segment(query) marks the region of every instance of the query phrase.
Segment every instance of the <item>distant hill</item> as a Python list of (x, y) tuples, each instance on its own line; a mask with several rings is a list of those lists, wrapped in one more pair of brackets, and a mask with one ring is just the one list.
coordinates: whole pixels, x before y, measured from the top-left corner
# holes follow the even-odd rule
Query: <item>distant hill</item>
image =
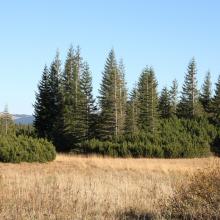
[(34, 117), (32, 115), (18, 114), (13, 114), (12, 117), (15, 123), (18, 124), (27, 124), (25, 125), (29, 124), (33, 124)]

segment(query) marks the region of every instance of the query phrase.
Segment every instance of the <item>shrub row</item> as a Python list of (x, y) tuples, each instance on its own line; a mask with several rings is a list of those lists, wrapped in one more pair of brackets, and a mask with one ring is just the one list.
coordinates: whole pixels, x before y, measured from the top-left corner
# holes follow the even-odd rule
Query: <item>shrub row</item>
[[(152, 157), (161, 158), (184, 158), (203, 157), (208, 156), (211, 154), (209, 145), (206, 142), (203, 146), (199, 145), (198, 146), (192, 145), (176, 146), (171, 144), (163, 146), (157, 146), (153, 144), (148, 144), (148, 145), (143, 142), (134, 143), (128, 142), (119, 143), (115, 143), (108, 141), (100, 141), (96, 139), (92, 139), (94, 140), (87, 141), (81, 144), (80, 145), (80, 153), (93, 154), (102, 154), (103, 156), (122, 157), (143, 157), (154, 158)], [(79, 151), (77, 147), (72, 151), (76, 151), (76, 149)]]
[(95, 139), (89, 140), (77, 145), (73, 150), (82, 153), (86, 153), (90, 154), (92, 153), (112, 156), (115, 157), (142, 157), (175, 158), (185, 158), (200, 157), (209, 156), (211, 153), (211, 149), (219, 149), (218, 146), (213, 147), (214, 142), (219, 135), (219, 133), (215, 126), (211, 125), (208, 121), (204, 119), (190, 120), (183, 120), (175, 118), (170, 119), (162, 120), (160, 126), (158, 130), (155, 134), (139, 132), (139, 133), (130, 135), (128, 134), (117, 138), (110, 141), (103, 141)]
[(25, 162), (45, 162), (54, 160), (56, 156), (56, 152), (54, 146), (49, 142), (43, 139), (38, 139), (25, 136), (21, 135), (19, 136), (11, 135), (9, 136), (0, 136), (0, 161), (3, 162), (11, 162), (16, 163), (24, 161)]

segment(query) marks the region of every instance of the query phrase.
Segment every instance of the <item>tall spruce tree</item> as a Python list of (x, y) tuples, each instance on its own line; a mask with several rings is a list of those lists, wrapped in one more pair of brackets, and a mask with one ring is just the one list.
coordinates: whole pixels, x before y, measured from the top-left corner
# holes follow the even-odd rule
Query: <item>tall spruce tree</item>
[(11, 133), (13, 133), (13, 123), (14, 125), (13, 121), (12, 116), (9, 112), (8, 109), (8, 105), (5, 105), (4, 111), (1, 113), (0, 114), (0, 134), (6, 136)]
[(63, 139), (63, 146), (67, 151), (73, 145), (74, 139), (72, 136), (72, 132), (74, 131), (75, 123), (74, 117), (75, 117), (75, 95), (74, 74), (75, 67), (74, 56), (74, 50), (72, 46), (71, 46), (68, 51), (64, 69), (62, 76), (62, 109)]
[(68, 51), (63, 74), (62, 79), (62, 112), (63, 130), (63, 134), (65, 145), (66, 150), (70, 149), (77, 143), (83, 140), (85, 133), (85, 122), (83, 116), (83, 96), (80, 85), (80, 76), (82, 72), (82, 59), (79, 47), (74, 51), (73, 47), (71, 46)]
[(112, 49), (109, 54), (104, 68), (103, 77), (101, 85), (99, 100), (99, 104), (101, 109), (100, 120), (99, 131), (101, 139), (110, 139), (114, 137), (118, 137), (123, 131), (124, 125), (122, 121), (124, 116), (120, 118), (120, 114), (123, 115), (125, 110), (124, 107), (122, 111), (122, 106), (124, 106), (124, 102), (123, 87), (124, 84), (123, 79), (122, 70), (119, 69), (116, 60), (114, 50)]
[(118, 69), (119, 73), (119, 87), (118, 91), (119, 95), (118, 96), (119, 102), (118, 106), (119, 110), (118, 123), (118, 134), (121, 135), (125, 132), (125, 123), (126, 111), (127, 95), (127, 91), (125, 79), (125, 69), (124, 64), (122, 58), (119, 63)]
[(84, 135), (86, 140), (91, 139), (91, 138), (96, 136), (97, 130), (96, 132), (97, 112), (97, 108), (95, 105), (95, 99), (93, 98), (92, 89), (93, 91), (92, 84), (92, 78), (88, 63), (86, 62), (85, 61), (81, 77), (81, 82), (80, 80), (82, 95), (83, 100), (82, 103), (82, 122), (84, 126)]
[(210, 71), (208, 71), (205, 77), (204, 83), (202, 87), (202, 90), (200, 94), (200, 101), (206, 113), (210, 113), (210, 106), (212, 98), (211, 83), (211, 75)]
[(38, 85), (38, 91), (36, 94), (36, 100), (34, 106), (34, 123), (33, 123), (38, 136), (40, 137), (52, 139), (51, 138), (52, 123), (51, 119), (49, 122), (50, 114), (50, 97), (49, 76), (49, 71), (47, 67), (48, 66), (44, 66), (43, 74), (41, 80)]
[(168, 87), (164, 87), (162, 90), (159, 100), (159, 106), (160, 116), (163, 118), (170, 118), (172, 114), (171, 99), (170, 94), (167, 88)]
[(154, 133), (157, 129), (158, 121), (158, 102), (157, 87), (157, 83), (153, 69), (151, 68), (146, 67), (142, 73), (140, 77), (138, 86), (139, 104), (139, 117), (138, 121), (140, 130), (142, 130), (146, 132), (150, 132)]
[(171, 112), (172, 116), (176, 115), (177, 113), (178, 97), (178, 83), (176, 79), (172, 82), (172, 85), (170, 89), (171, 108)]
[(194, 58), (193, 57), (188, 66), (187, 74), (186, 74), (181, 96), (180, 101), (178, 108), (178, 114), (180, 117), (189, 118), (193, 118), (201, 114), (201, 107), (199, 101), (199, 93), (197, 87), (197, 83), (196, 74), (197, 72), (196, 67), (196, 63)]
[(219, 75), (218, 82), (217, 80), (215, 91), (214, 96), (212, 100), (211, 107), (212, 107), (213, 119), (215, 121), (216, 125), (220, 126), (220, 77)]
[(62, 132), (60, 122), (61, 124), (61, 119), (62, 101), (62, 97), (60, 84), (61, 70), (61, 61), (59, 56), (59, 52), (57, 51), (55, 58), (50, 67), (49, 75), (48, 79), (49, 85), (49, 109), (48, 107), (49, 113), (47, 120), (48, 122), (51, 127), (51, 129), (49, 133), (49, 137), (57, 147), (58, 151), (62, 143), (60, 143), (60, 136)]

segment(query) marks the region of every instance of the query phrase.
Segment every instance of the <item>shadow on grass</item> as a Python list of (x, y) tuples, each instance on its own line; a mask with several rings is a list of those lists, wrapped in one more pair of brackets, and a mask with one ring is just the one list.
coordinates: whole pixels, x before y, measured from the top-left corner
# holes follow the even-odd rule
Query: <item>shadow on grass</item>
[(158, 219), (158, 216), (156, 214), (152, 213), (137, 213), (137, 212), (133, 210), (128, 210), (130, 211), (120, 212), (118, 213), (117, 218), (117, 219), (126, 220), (153, 220)]

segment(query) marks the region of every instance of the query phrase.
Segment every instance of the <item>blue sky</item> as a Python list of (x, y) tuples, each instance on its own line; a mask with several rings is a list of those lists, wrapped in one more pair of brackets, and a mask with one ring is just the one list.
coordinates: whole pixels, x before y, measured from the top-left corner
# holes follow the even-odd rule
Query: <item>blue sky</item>
[(203, 81), (205, 73), (209, 69), (212, 74), (213, 85), (215, 83), (220, 72), (220, 1), (209, 0), (151, 0), (71, 0), (1, 0), (0, 5), (0, 76), (1, 80), (0, 89), (0, 111), (4, 109), (5, 104), (8, 104), (10, 113), (23, 113), (30, 114), (34, 111), (32, 105), (35, 99), (35, 92), (45, 64), (49, 65), (53, 58), (58, 47), (62, 58), (65, 59), (67, 50), (70, 44), (80, 45), (83, 57), (89, 62), (92, 71), (94, 90), (94, 94), (98, 95), (98, 90), (106, 57), (110, 49), (114, 47), (117, 58), (123, 58), (126, 68), (126, 80), (130, 89), (138, 79), (140, 73), (145, 66), (149, 65), (154, 67), (159, 84), (159, 90), (164, 86), (169, 86), (175, 77), (181, 86), (189, 60), (195, 55), (197, 63), (199, 88)]

